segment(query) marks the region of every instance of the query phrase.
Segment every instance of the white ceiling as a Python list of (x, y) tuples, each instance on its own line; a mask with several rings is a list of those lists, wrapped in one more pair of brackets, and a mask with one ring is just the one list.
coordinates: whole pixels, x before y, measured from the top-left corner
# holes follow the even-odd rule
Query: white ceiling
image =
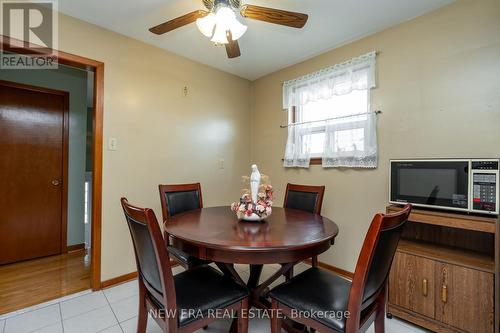
[(309, 14), (309, 20), (304, 29), (299, 30), (239, 17), (242, 22), (248, 25), (248, 31), (239, 41), (242, 56), (235, 59), (228, 59), (223, 46), (216, 47), (199, 32), (195, 24), (191, 24), (158, 37), (147, 30), (151, 27), (197, 9), (203, 9), (202, 0), (59, 0), (59, 10), (64, 13), (167, 50), (205, 64), (250, 80), (254, 80), (262, 76), (301, 61), (345, 43), (376, 32), (452, 3), (455, 0), (248, 0), (242, 2), (258, 5), (300, 12)]

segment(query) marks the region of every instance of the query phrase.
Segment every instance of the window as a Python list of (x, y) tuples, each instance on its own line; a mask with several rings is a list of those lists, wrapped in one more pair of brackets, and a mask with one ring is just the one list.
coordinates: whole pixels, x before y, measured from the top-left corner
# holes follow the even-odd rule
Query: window
[[(323, 157), (325, 142), (325, 133), (327, 122), (331, 118), (330, 123), (343, 124), (352, 124), (354, 128), (341, 130), (334, 135), (335, 147), (342, 151), (364, 150), (364, 127), (362, 122), (367, 120), (366, 114), (369, 110), (369, 90), (353, 90), (351, 93), (339, 96), (334, 95), (331, 98), (310, 102), (303, 106), (291, 109), (290, 112), (296, 114), (289, 117), (289, 124), (298, 123), (311, 122), (311, 158), (319, 158)], [(355, 117), (348, 117), (356, 114), (365, 114)]]
[(375, 52), (369, 54), (295, 80), (284, 83), (284, 108), (289, 111), (288, 139), (285, 152), (284, 167), (308, 167), (312, 158), (315, 165), (320, 163), (325, 167), (376, 167), (377, 160), (375, 122), (374, 114), (370, 112), (370, 91), (374, 86), (374, 70)]

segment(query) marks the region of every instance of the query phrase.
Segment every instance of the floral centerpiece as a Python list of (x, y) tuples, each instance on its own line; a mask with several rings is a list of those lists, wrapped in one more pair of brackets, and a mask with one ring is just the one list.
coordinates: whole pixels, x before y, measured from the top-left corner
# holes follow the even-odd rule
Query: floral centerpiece
[[(271, 185), (261, 185), (262, 191), (258, 193), (258, 199), (256, 203), (254, 203), (250, 194), (251, 193), (244, 193), (238, 202), (234, 202), (231, 206), (231, 208), (236, 214), (239, 219), (256, 220), (260, 220), (264, 219), (272, 213), (272, 207), (273, 190)], [(250, 218), (255, 214), (259, 218)]]
[[(251, 177), (243, 176), (243, 183), (250, 184), (251, 191), (245, 187), (242, 191), (242, 195), (239, 201), (232, 203), (231, 207), (232, 211), (236, 213), (238, 219), (249, 221), (260, 221), (271, 215), (272, 211), (273, 189), (268, 177), (259, 173), (257, 167), (253, 166), (254, 170)], [(255, 177), (255, 172), (258, 172), (258, 177)]]

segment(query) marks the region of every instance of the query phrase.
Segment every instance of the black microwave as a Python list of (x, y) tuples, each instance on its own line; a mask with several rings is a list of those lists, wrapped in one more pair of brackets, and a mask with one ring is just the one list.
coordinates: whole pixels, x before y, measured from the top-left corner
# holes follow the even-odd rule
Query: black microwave
[(390, 171), (389, 202), (396, 204), (411, 203), (415, 206), (487, 214), (499, 214), (499, 189), (498, 185), (499, 169), (499, 159), (430, 159), (428, 160), (390, 160)]

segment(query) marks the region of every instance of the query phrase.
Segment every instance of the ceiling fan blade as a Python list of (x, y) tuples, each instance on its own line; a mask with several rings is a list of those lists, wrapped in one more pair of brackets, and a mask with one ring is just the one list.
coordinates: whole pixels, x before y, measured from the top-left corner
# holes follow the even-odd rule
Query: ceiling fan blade
[(308, 15), (306, 14), (287, 11), (277, 9), (258, 6), (252, 5), (243, 5), (240, 12), (242, 16), (248, 18), (276, 24), (283, 25), (296, 28), (302, 28), (306, 23), (308, 19)]
[(227, 34), (227, 38), (229, 42), (228, 44), (225, 44), (227, 55), (230, 59), (239, 57), (241, 54), (238, 42), (232, 39), (232, 35), (230, 31), (228, 31)]
[(160, 35), (178, 28), (196, 21), (196, 19), (204, 17), (209, 13), (203, 10), (197, 10), (166, 22), (158, 25), (149, 29), (150, 32)]

